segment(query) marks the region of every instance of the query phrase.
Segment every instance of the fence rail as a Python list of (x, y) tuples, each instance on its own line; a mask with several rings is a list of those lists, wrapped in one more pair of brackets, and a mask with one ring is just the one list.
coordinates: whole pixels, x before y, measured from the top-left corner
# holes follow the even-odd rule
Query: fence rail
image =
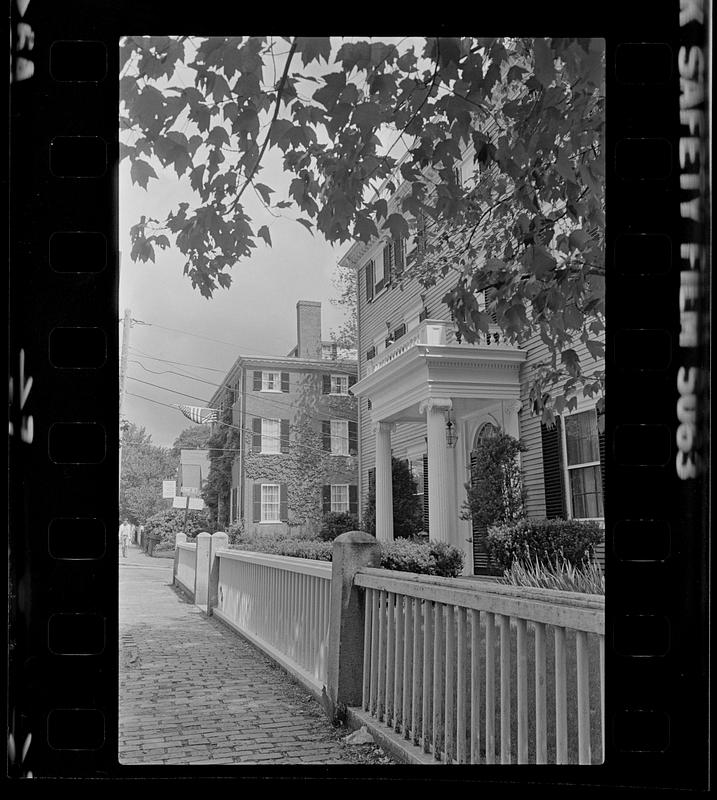
[(176, 546), (176, 569), (175, 578), (190, 594), (194, 595), (195, 589), (197, 547), (196, 543), (178, 542)]
[(216, 553), (219, 560), (217, 604), (212, 613), (230, 624), (296, 673), (319, 694), (326, 683), (330, 607), (331, 563), (240, 551), (221, 550)]
[(378, 569), (378, 543), (369, 535), (352, 531), (335, 539), (333, 563), (227, 549), (228, 537), (225, 533), (199, 534), (195, 545), (177, 539), (174, 579), (194, 594), (194, 601), (250, 640), (318, 695), (325, 693), (332, 716), (343, 705), (367, 723), (415, 746), (416, 760), (468, 764), (590, 764), (604, 761), (604, 599), (598, 596), (422, 575)]
[(444, 763), (559, 763), (601, 763), (604, 752), (604, 604), (594, 597), (534, 589), (524, 598), (511, 588), (466, 587), (462, 582), (366, 568), (355, 575), (356, 585), (365, 589), (362, 709), (384, 725)]

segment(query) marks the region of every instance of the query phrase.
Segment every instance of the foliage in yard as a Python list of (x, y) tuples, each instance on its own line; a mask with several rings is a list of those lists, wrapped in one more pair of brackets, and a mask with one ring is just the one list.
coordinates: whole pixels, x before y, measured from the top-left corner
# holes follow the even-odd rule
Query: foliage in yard
[[(130, 229), (133, 261), (154, 263), (156, 251), (177, 247), (188, 279), (208, 299), (218, 287), (229, 288), (237, 264), (247, 261), (258, 244), (272, 245), (269, 227), (251, 218), (245, 194), (248, 188), (273, 216), (287, 216), (333, 243), (417, 236), (422, 244), (404, 278), (417, 277), (427, 287), (450, 274), (452, 288), (443, 296), (461, 335), (471, 343), (487, 333), (493, 317), (508, 339), (521, 342), (539, 334), (551, 356), (531, 388), (531, 409), (552, 420), (552, 389), (556, 411), (576, 408), (578, 393), (603, 396), (604, 370), (586, 370), (572, 344), (580, 339), (595, 360), (603, 357), (604, 268), (604, 40), (585, 38), (429, 38), (391, 43), (320, 37), (209, 37), (131, 36), (120, 44), (121, 159), (129, 159), (131, 181), (146, 189), (163, 168), (188, 181), (197, 196), (194, 203), (181, 202), (162, 221), (142, 216)], [(260, 181), (266, 151), (280, 153), (289, 184), (287, 193)], [(468, 144), (474, 146), (473, 160), (462, 180), (456, 172)], [(392, 149), (401, 140), (410, 154), (400, 165)], [(403, 181), (407, 189), (395, 206), (387, 201)], [(487, 308), (479, 300), (485, 290), (491, 294)]]
[(175, 479), (179, 458), (170, 450), (153, 444), (151, 438), (144, 428), (127, 421), (122, 422), (122, 466), (119, 510), (121, 519), (126, 518), (134, 524), (141, 524), (148, 518), (167, 507), (168, 501), (161, 496), (162, 480)]
[(543, 588), (564, 591), (604, 595), (605, 591), (604, 573), (596, 560), (588, 558), (577, 564), (572, 563), (563, 557), (557, 556), (551, 559), (530, 558), (514, 561), (510, 567), (505, 570), (500, 582), (508, 585)]
[[(158, 549), (165, 547), (174, 548), (176, 534), (184, 531), (189, 539), (202, 531), (210, 532), (210, 517), (206, 510), (191, 510), (187, 512), (181, 509), (170, 509), (158, 513), (149, 518), (145, 524), (145, 536), (159, 536)], [(184, 527), (185, 513), (187, 514), (187, 520), (186, 531)]]
[[(423, 512), (421, 499), (417, 494), (417, 484), (406, 461), (398, 459), (392, 457), (392, 485), (394, 538), (399, 539), (414, 536), (423, 528)], [(375, 512), (375, 485), (371, 485), (369, 489), (366, 508), (363, 515), (363, 529), (371, 534), (376, 535), (375, 527), (376, 523)]]
[(229, 405), (223, 411), (220, 425), (216, 425), (213, 434), (206, 442), (206, 446), (209, 450), (210, 465), (209, 476), (203, 488), (202, 495), (211, 516), (212, 526), (215, 530), (224, 530), (228, 524), (229, 518), (228, 500), (231, 484), (231, 473), (234, 460), (238, 454), (241, 440), (241, 432), (232, 426), (232, 409)]
[(586, 558), (593, 558), (595, 546), (603, 541), (604, 531), (595, 521), (551, 519), (522, 519), (513, 523), (506, 523), (489, 527), (487, 541), (490, 556), (502, 570), (509, 569), (514, 562), (528, 562), (534, 558), (552, 560), (560, 558), (574, 565), (579, 564)]
[[(390, 542), (380, 542), (381, 552), (381, 567), (386, 569), (450, 577), (455, 577), (461, 573), (463, 562), (463, 553), (453, 546), (438, 542), (417, 542), (403, 539)], [(327, 561), (332, 561), (333, 542), (314, 539), (255, 534), (247, 534), (236, 537), (232, 545), (234, 549)]]
[(359, 529), (359, 523), (357, 515), (346, 512), (329, 512), (323, 516), (321, 526), (318, 533), (318, 537), (325, 541), (331, 541), (341, 534), (350, 531), (354, 531)]
[(494, 436), (480, 440), (474, 450), (475, 463), (472, 469), (472, 482), (465, 484), (467, 496), (462, 515), (462, 519), (470, 519), (481, 528), (496, 524), (516, 521), (524, 516), (524, 505), (526, 493), (523, 487), (521, 470), (518, 461), (518, 454), (527, 450), (524, 443), (499, 430)]

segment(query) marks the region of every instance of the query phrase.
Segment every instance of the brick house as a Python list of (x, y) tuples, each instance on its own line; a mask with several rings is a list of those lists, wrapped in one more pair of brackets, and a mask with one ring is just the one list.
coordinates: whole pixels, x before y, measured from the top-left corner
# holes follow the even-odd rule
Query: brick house
[[(460, 516), (466, 496), (464, 485), (472, 480), (471, 466), (477, 441), (499, 428), (524, 442), (528, 449), (521, 457), (521, 468), (527, 495), (527, 515), (534, 518), (557, 517), (603, 520), (604, 437), (598, 433), (595, 398), (579, 398), (577, 409), (558, 418), (556, 427), (547, 428), (529, 409), (529, 381), (532, 369), (547, 356), (547, 348), (538, 335), (520, 347), (506, 343), (497, 327), (476, 345), (459, 342), (443, 297), (452, 286), (450, 274), (428, 289), (406, 275), (420, 238), (393, 240), (385, 235), (366, 244), (355, 242), (339, 262), (356, 270), (358, 291), (358, 381), (352, 390), (359, 400), (359, 495), (362, 514), (365, 508), (370, 485), (375, 485), (377, 537), (381, 539), (393, 539), (391, 456), (407, 461), (413, 474), (424, 508), (424, 527), (431, 539), (450, 542), (465, 551), (466, 574), (484, 574), (489, 570), (484, 532)], [(573, 345), (583, 363), (599, 370), (604, 364), (591, 358), (582, 342)], [(472, 147), (466, 153), (457, 178), (472, 173)], [(397, 206), (407, 186), (403, 184), (389, 201), (389, 215)]]
[(210, 406), (231, 412), (231, 424), (240, 431), (240, 444), (232, 465), (229, 498), (229, 522), (242, 520), (246, 531), (268, 533), (296, 530), (315, 530), (326, 512), (358, 512), (358, 447), (357, 402), (348, 392), (356, 381), (357, 368), (355, 359), (341, 358), (334, 343), (323, 341), (321, 334), (321, 303), (300, 300), (297, 304), (297, 345), (285, 356), (239, 356), (210, 402)]

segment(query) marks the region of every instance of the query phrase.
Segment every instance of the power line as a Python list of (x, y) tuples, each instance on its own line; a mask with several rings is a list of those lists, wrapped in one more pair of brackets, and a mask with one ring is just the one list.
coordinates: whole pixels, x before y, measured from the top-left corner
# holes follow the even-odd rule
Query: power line
[[(295, 407), (295, 404), (288, 400), (276, 397), (264, 396), (260, 399), (262, 403), (267, 402), (283, 409), (291, 409)], [(223, 383), (216, 384), (197, 377), (172, 371), (166, 372), (207, 384), (216, 388), (234, 390), (234, 388), (231, 384)], [(309, 418), (319, 422), (325, 419), (343, 420), (347, 417), (336, 415), (328, 411), (324, 416), (318, 416), (311, 414), (306, 414)], [(138, 362), (133, 360), (133, 363), (138, 363), (145, 370), (154, 374), (163, 374), (148, 369)], [(245, 399), (248, 405), (249, 400), (258, 400), (245, 393)], [(159, 388), (163, 388), (169, 391), (175, 391), (167, 387), (156, 385)], [(247, 413), (256, 414), (247, 407)], [(195, 396), (185, 395), (196, 399), (200, 399)], [(135, 381), (140, 379), (132, 378)]]
[(134, 352), (144, 357), (166, 363), (193, 368), (197, 368), (222, 374), (226, 374), (227, 370), (225, 369), (219, 369), (193, 364), (188, 364), (184, 362), (178, 362), (150, 355), (130, 345), (130, 349)]
[[(229, 342), (186, 331), (165, 326), (155, 323), (137, 320), (133, 321), (152, 327), (158, 328), (172, 332), (181, 334), (229, 346), (235, 349), (241, 350), (243, 348), (235, 342)], [(264, 353), (259, 351), (255, 351), (256, 355), (273, 357), (277, 356), (268, 353)]]
[[(323, 456), (330, 455), (329, 451), (298, 442), (293, 442), (294, 446), (322, 454)], [(158, 401), (139, 395), (127, 391), (127, 395), (143, 399), (152, 403), (177, 410), (176, 406)], [(218, 421), (217, 424), (249, 434), (253, 435), (254, 431), (246, 428), (221, 421)], [(272, 438), (275, 440), (281, 437), (271, 436), (265, 436), (262, 434), (262, 438)], [(349, 454), (342, 457), (351, 457)], [(209, 449), (220, 449), (218, 448), (206, 448)], [(279, 452), (274, 455), (279, 455)]]

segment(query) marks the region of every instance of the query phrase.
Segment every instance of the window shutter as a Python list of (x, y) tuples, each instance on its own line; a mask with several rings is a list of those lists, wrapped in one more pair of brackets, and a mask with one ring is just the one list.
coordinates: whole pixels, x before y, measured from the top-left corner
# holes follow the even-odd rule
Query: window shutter
[(393, 340), (395, 341), (403, 336), (406, 332), (406, 324), (404, 323), (394, 330), (393, 335)]
[(325, 515), (331, 512), (331, 485), (324, 485), (322, 488), (322, 506), (323, 514)]
[(357, 422), (353, 421), (348, 421), (349, 455), (357, 455), (358, 451), (358, 439)]
[(376, 353), (376, 349), (375, 346), (373, 346), (367, 350), (366, 355), (366, 360), (371, 360), (375, 357)]
[(322, 394), (326, 395), (331, 393), (331, 376), (326, 374), (322, 375)]
[(429, 487), (428, 464), (428, 457), (426, 453), (423, 456), (423, 524), (425, 532), (429, 532)]
[(393, 249), (391, 241), (384, 246), (383, 253), (383, 259), (384, 277), (381, 285), (390, 283), (392, 279), (393, 255)]
[(290, 389), (290, 385), (289, 374), (288, 372), (281, 372), (281, 391), (285, 393), (289, 393)]
[(255, 483), (253, 486), (253, 522), (261, 522), (261, 484)]
[(605, 449), (606, 445), (606, 441), (605, 432), (600, 432), (599, 427), (601, 414), (598, 414), (598, 428), (599, 446), (600, 466), (602, 483), (603, 503), (603, 510), (606, 496), (605, 491), (605, 467), (606, 453)]
[(280, 519), (283, 523), (288, 521), (288, 492), (286, 484), (280, 484)]
[(256, 453), (260, 453), (262, 449), (262, 419), (257, 417), (256, 417), (252, 419), (252, 452)]
[(357, 381), (357, 377), (354, 375), (350, 375), (348, 379), (348, 384), (349, 388), (350, 388), (355, 385)]
[(404, 238), (401, 238), (394, 240), (393, 245), (394, 250), (393, 253), (393, 260), (395, 267), (395, 275), (400, 276), (403, 270), (404, 266), (405, 242)]
[(330, 420), (322, 420), (322, 427), (323, 449), (329, 452), (331, 451), (331, 425)]
[(358, 486), (354, 484), (349, 486), (349, 513), (353, 515), (358, 515)]
[(375, 496), (376, 474), (375, 468), (370, 468), (368, 471), (368, 481), (369, 493), (373, 492)]
[(280, 424), (280, 449), (282, 454), (289, 454), (289, 419), (281, 419)]
[(428, 308), (424, 307), (419, 314), (419, 322), (421, 322), (428, 318), (429, 314), (429, 312)]
[(253, 391), (260, 391), (262, 387), (262, 375), (261, 371), (254, 371), (253, 376)]
[(554, 427), (550, 428), (541, 423), (541, 430), (546, 516), (548, 518), (566, 518), (566, 511), (560, 441), (561, 437), (561, 420), (556, 418)]
[(374, 263), (372, 260), (367, 263), (365, 271), (366, 289), (366, 299), (369, 303), (374, 297)]

